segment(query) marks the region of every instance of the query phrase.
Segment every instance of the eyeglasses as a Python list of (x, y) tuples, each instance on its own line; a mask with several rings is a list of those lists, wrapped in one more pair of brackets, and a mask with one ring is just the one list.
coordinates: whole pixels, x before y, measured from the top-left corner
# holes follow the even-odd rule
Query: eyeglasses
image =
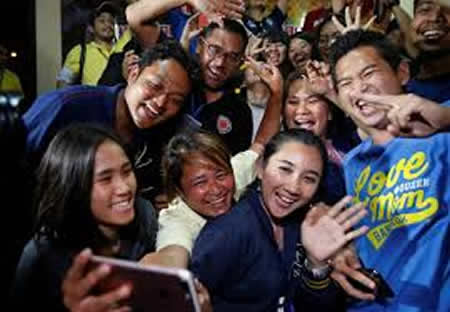
[(218, 57), (223, 56), (226, 62), (231, 65), (235, 65), (241, 62), (242, 58), (241, 54), (240, 53), (232, 52), (225, 52), (221, 47), (214, 44), (211, 44), (207, 42), (204, 38), (200, 38), (207, 48), (207, 52), (211, 58), (215, 58)]

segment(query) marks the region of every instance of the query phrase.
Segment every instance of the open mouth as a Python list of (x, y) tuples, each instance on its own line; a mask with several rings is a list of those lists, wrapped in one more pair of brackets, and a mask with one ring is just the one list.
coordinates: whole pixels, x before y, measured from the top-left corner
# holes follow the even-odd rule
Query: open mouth
[(288, 208), (292, 205), (297, 201), (297, 198), (295, 198), (291, 196), (277, 192), (275, 194), (279, 205), (282, 208)]
[(150, 118), (154, 119), (160, 116), (162, 112), (161, 112), (155, 108), (152, 104), (148, 103), (144, 105), (146, 115)]
[(358, 99), (354, 104), (363, 115), (367, 116), (372, 114), (378, 111), (378, 110), (374, 105), (369, 102)]
[(115, 212), (119, 212), (121, 213), (130, 211), (133, 207), (132, 206), (132, 200), (131, 198), (129, 199), (123, 200), (116, 202), (111, 205), (113, 211)]
[(311, 131), (313, 130), (316, 123), (316, 122), (312, 120), (302, 119), (297, 119), (293, 121), (295, 122), (294, 123), (297, 127), (298, 128)]
[(208, 68), (206, 72), (207, 77), (211, 80), (212, 80), (216, 82), (220, 82), (224, 80), (224, 74), (220, 71), (209, 68)]

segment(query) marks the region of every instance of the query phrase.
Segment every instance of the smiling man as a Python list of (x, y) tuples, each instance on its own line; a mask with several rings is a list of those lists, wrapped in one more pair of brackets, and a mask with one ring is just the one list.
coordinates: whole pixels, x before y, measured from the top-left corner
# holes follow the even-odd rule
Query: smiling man
[(153, 198), (160, 186), (160, 163), (161, 145), (167, 141), (172, 129), (170, 120), (176, 121), (176, 117), (183, 107), (186, 98), (191, 90), (195, 75), (198, 71), (195, 64), (176, 41), (169, 40), (143, 52), (139, 65), (130, 72), (127, 86), (103, 87), (79, 86), (66, 88), (48, 93), (38, 98), (24, 116), (25, 125), (28, 131), (27, 142), (27, 151), (34, 166), (39, 161), (49, 142), (58, 130), (73, 122), (97, 123), (111, 127), (131, 146), (135, 156), (136, 173), (141, 190), (147, 198)]
[(448, 173), (450, 150), (450, 137), (448, 132), (438, 132), (450, 126), (450, 103), (439, 104), (411, 94), (403, 94), (402, 86), (409, 78), (408, 67), (383, 36), (374, 32), (352, 31), (338, 39), (332, 48), (332, 68), (341, 106), (352, 119), (368, 133), (369, 137), (345, 156), (344, 167), (347, 193), (353, 196), (355, 202), (364, 202), (370, 213), (361, 221), (370, 228), (368, 233), (356, 241), (357, 251), (364, 266), (378, 271), (394, 292), (393, 298), (384, 298), (380, 295), (373, 301), (361, 301), (352, 305), (347, 311), (399, 311), (403, 312), (422, 311), (449, 311), (450, 268), (448, 243), (450, 239), (449, 210), (450, 191)]
[(414, 16), (410, 28), (410, 32), (413, 43), (419, 51), (419, 55), (418, 60), (420, 67), (418, 75), (408, 83), (407, 87), (408, 91), (438, 102), (442, 102), (450, 99), (450, 6), (447, 0), (414, 0)]

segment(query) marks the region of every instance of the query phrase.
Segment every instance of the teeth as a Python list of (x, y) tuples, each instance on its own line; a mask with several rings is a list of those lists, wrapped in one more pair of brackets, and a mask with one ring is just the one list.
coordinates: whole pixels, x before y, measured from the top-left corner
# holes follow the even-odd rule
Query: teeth
[(160, 115), (160, 112), (154, 109), (154, 107), (150, 104), (146, 104), (146, 107), (150, 110), (153, 115), (158, 116)]
[(129, 200), (125, 200), (125, 201), (118, 202), (113, 204), (112, 207), (115, 210), (123, 211), (128, 210), (130, 206), (130, 202)]
[(289, 198), (282, 195), (279, 195), (279, 198), (285, 203), (289, 205), (293, 204), (296, 201), (293, 199)]

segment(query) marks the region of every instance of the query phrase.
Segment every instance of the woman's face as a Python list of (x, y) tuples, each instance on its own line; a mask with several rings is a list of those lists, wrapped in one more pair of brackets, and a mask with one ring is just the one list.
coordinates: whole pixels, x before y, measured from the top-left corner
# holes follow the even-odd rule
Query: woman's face
[(340, 33), (339, 31), (332, 21), (331, 20), (325, 24), (321, 30), (319, 38), (319, 51), (323, 60), (327, 63), (329, 61), (329, 57), (330, 49), (331, 46), (339, 35)]
[(91, 196), (91, 209), (94, 217), (102, 229), (115, 229), (128, 224), (133, 220), (135, 215), (134, 204), (137, 184), (134, 172), (130, 161), (120, 146), (114, 142), (108, 140), (100, 144), (96, 152), (93, 177), (93, 186)]
[(287, 48), (285, 44), (281, 42), (266, 42), (265, 45), (265, 50), (264, 54), (265, 56), (266, 62), (272, 65), (278, 66), (282, 64), (286, 58), (287, 52)]
[(281, 145), (280, 149), (269, 158), (267, 162), (259, 167), (258, 172), (258, 176), (261, 180), (262, 194), (266, 210), (271, 218), (277, 220), (284, 218), (296, 210), (307, 205), (312, 199), (318, 188), (322, 176), (323, 168), (323, 160), (317, 147), (293, 141), (289, 141)]
[(302, 79), (298, 79), (291, 83), (284, 107), (284, 119), (288, 129), (299, 128), (311, 131), (316, 135), (324, 139), (327, 135), (328, 123), (331, 119), (331, 114), (327, 102), (318, 95), (312, 92), (307, 81)]
[(194, 160), (185, 163), (183, 167), (183, 172), (180, 183), (182, 191), (184, 195), (184, 199), (193, 210), (202, 215), (208, 217), (216, 217), (228, 212), (231, 207), (235, 188), (234, 177), (232, 173), (219, 166), (207, 158), (200, 154), (195, 154), (190, 158)]
[(299, 38), (295, 38), (291, 40), (289, 47), (289, 57), (290, 61), (297, 70), (302, 70), (306, 63), (311, 57), (312, 50), (312, 46), (306, 41), (302, 39)]

